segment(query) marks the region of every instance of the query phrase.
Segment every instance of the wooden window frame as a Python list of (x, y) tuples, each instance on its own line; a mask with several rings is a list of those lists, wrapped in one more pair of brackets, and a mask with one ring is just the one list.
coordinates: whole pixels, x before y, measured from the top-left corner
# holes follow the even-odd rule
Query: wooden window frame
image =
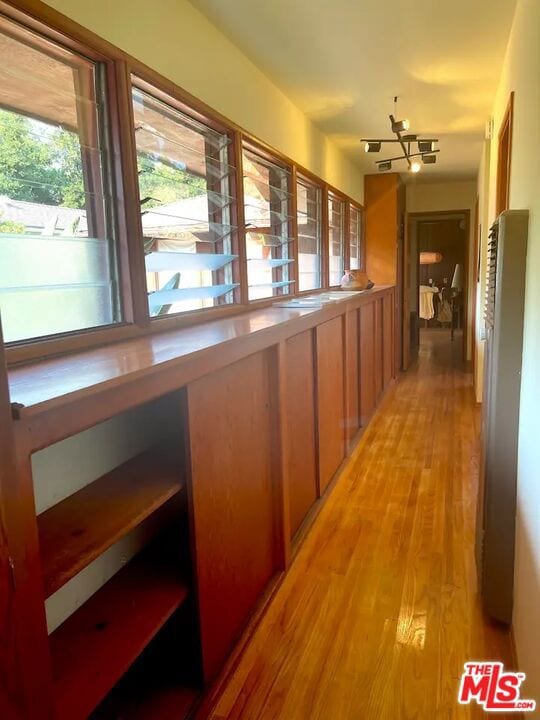
[[(360, 254), (359, 259), (359, 266), (358, 271), (365, 271), (365, 261), (366, 257), (364, 237), (364, 214), (362, 206), (354, 202), (349, 202), (349, 240), (348, 244), (349, 252), (350, 254), (351, 233), (351, 226), (350, 222), (351, 210), (355, 210), (358, 214), (359, 231), (360, 235), (359, 240), (359, 250)], [(350, 263), (350, 255), (349, 256), (349, 265)]]
[[(241, 272), (239, 266), (242, 261), (240, 254), (240, 245), (242, 244), (241, 229), (239, 222), (238, 207), (239, 202), (238, 171), (236, 164), (237, 155), (235, 145), (239, 139), (231, 127), (205, 115), (188, 105), (175, 86), (161, 82), (161, 78), (150, 77), (145, 69), (135, 69), (126, 63), (125, 70), (130, 89), (130, 127), (134, 129), (132, 90), (135, 88), (159, 101), (198, 123), (229, 137), (230, 141), (227, 154), (228, 163), (236, 168), (234, 175), (230, 180), (230, 193), (234, 200), (231, 209), (231, 224), (237, 228), (232, 234), (231, 243), (231, 253), (238, 255), (237, 261), (233, 263), (234, 282), (238, 282), (239, 286), (233, 290), (233, 302), (217, 305), (213, 307), (173, 313), (162, 316), (150, 317), (146, 300), (146, 311), (145, 324), (159, 324), (158, 332), (169, 328), (172, 319), (176, 321), (171, 326), (176, 327), (180, 318), (187, 318), (187, 324), (193, 324), (193, 319), (217, 310), (237, 308), (245, 302), (241, 293)], [(135, 192), (139, 207), (139, 224), (138, 229), (141, 248), (143, 244), (143, 230), (140, 218), (140, 195), (137, 166), (137, 151), (134, 130), (131, 134), (133, 139), (130, 158), (128, 164), (129, 168), (134, 175)], [(145, 297), (147, 292), (145, 278), (144, 283)]]
[[(228, 119), (153, 69), (39, 0), (0, 0), (0, 26), (2, 15), (65, 49), (103, 65), (107, 88), (107, 113), (111, 149), (110, 158), (115, 193), (113, 200), (116, 225), (116, 245), (118, 281), (123, 320), (112, 325), (21, 341), (6, 346), (6, 357), (9, 365), (34, 361), (54, 355), (65, 354), (239, 314), (275, 303), (278, 297), (291, 297), (328, 289), (328, 205), (329, 193), (345, 202), (344, 249), (344, 267), (348, 264), (349, 241), (348, 208), (351, 203), (363, 213), (362, 205), (306, 168)], [(214, 129), (230, 134), (232, 156), (236, 171), (231, 187), (231, 193), (235, 198), (235, 213), (231, 221), (238, 228), (235, 240), (237, 250), (240, 288), (235, 303), (150, 319), (147, 299), (144, 254), (138, 194), (135, 137), (133, 132), (121, 132), (121, 128), (134, 127), (131, 93), (132, 76), (149, 85), (151, 94), (163, 93), (168, 103), (172, 97), (179, 110)], [(244, 147), (290, 170), (291, 197), (292, 269), (291, 276), (296, 282), (289, 294), (248, 302), (248, 295), (244, 229), (244, 200), (241, 157)], [(296, 174), (321, 187), (321, 286), (320, 290), (298, 291), (298, 254), (296, 204)]]
[[(246, 301), (250, 310), (255, 308), (270, 305), (282, 299), (294, 297), (296, 295), (297, 273), (297, 244), (296, 221), (293, 215), (293, 210), (296, 206), (296, 190), (293, 183), (296, 170), (294, 164), (271, 150), (265, 144), (258, 141), (241, 133), (241, 163), (237, 171), (242, 185), (241, 194), (242, 206), (245, 210), (244, 186), (243, 181), (243, 159), (244, 151), (260, 157), (262, 161), (265, 161), (285, 170), (289, 173), (288, 183), (290, 196), (288, 206), (288, 213), (291, 217), (287, 230), (288, 234), (293, 240), (290, 244), (290, 255), (294, 261), (290, 266), (290, 279), (294, 281), (289, 287), (287, 292), (279, 292), (267, 298), (249, 300), (249, 287), (248, 282), (246, 232), (245, 221), (239, 231), (240, 240), (243, 247), (243, 261), (245, 265), (246, 289)], [(277, 290), (284, 290), (287, 288), (277, 288)]]
[(330, 247), (329, 242), (330, 236), (329, 203), (332, 197), (343, 204), (343, 236), (342, 240), (343, 244), (343, 266), (342, 270), (344, 271), (348, 268), (350, 248), (350, 217), (349, 206), (350, 200), (347, 196), (331, 187), (327, 185), (326, 202), (326, 228), (327, 232), (326, 243), (327, 271), (326, 280), (326, 288), (335, 289), (340, 287), (339, 283), (335, 285), (330, 285), (329, 273), (330, 257)]
[(498, 154), (497, 169), (496, 192), (496, 211), (497, 217), (501, 213), (509, 208), (511, 171), (513, 126), (514, 98), (513, 90), (510, 95), (504, 116), (498, 134)]
[[(294, 214), (295, 232), (294, 237), (296, 245), (295, 263), (297, 288), (296, 295), (301, 296), (311, 295), (315, 293), (320, 292), (328, 287), (327, 280), (325, 274), (325, 227), (327, 223), (327, 214), (324, 221), (324, 205), (327, 200), (327, 195), (325, 183), (313, 176), (310, 177), (295, 166), (294, 169)], [(299, 258), (298, 247), (299, 243), (298, 236), (297, 207), (297, 185), (299, 181), (316, 188), (319, 192), (320, 204), (320, 235), (319, 240), (320, 284), (319, 288), (304, 290), (299, 290)]]

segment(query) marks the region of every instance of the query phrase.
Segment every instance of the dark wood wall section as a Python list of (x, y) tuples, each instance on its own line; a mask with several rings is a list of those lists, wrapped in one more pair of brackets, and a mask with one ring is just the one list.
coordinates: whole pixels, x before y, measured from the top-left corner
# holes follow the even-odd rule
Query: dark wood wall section
[(285, 413), (287, 424), (287, 468), (289, 483), (290, 527), (291, 538), (296, 533), (308, 511), (316, 500), (318, 492), (315, 422), (314, 353), (313, 332), (309, 330), (289, 338), (285, 344)]
[[(158, 717), (183, 717), (204, 690), (208, 703), (226, 671), (229, 654), (238, 652), (263, 609), (269, 589), (277, 585), (343, 463), (395, 375), (395, 288), (380, 287), (313, 310), (260, 309), (239, 317), (65, 356), (7, 370), (0, 356), (1, 469), (0, 482), (0, 708), (3, 717), (25, 720), (81, 720), (97, 710), (97, 717)], [(36, 516), (30, 458), (33, 452), (150, 401), (153, 413), (166, 414), (168, 433), (160, 442)], [(148, 517), (157, 530), (144, 548), (47, 637), (44, 599)]]
[(392, 296), (387, 296), (382, 299), (382, 346), (383, 368), (383, 387), (386, 389), (392, 379), (394, 372), (394, 361), (395, 357), (394, 348), (394, 310), (392, 300)]
[(360, 427), (360, 375), (359, 352), (359, 312), (357, 310), (347, 313), (345, 321), (346, 340), (345, 344), (346, 350), (346, 406), (347, 414), (346, 423), (347, 439), (350, 444), (353, 441)]
[(374, 339), (375, 353), (375, 398), (377, 402), (383, 390), (383, 314), (382, 299), (379, 298), (375, 303), (375, 335)]
[(359, 317), (360, 352), (360, 419), (362, 427), (366, 425), (374, 410), (376, 401), (375, 378), (375, 303), (370, 303), (362, 306), (358, 311)]
[(272, 455), (272, 431), (270, 373), (268, 351), (250, 356), (197, 381), (188, 386), (188, 406), (190, 431), (191, 483), (203, 668), (206, 681), (212, 678), (222, 665), (258, 598), (273, 575), (275, 568), (274, 537), (274, 485)]
[(318, 432), (319, 446), (319, 481), (320, 493), (324, 492), (345, 456), (345, 426), (344, 365), (343, 342), (343, 315), (318, 326), (316, 332)]

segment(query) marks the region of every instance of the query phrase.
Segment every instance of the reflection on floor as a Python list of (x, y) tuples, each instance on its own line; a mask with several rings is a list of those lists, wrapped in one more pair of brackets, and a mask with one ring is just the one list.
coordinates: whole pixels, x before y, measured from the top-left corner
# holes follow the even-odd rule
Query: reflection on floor
[(463, 372), (460, 342), (450, 343), (447, 333), (424, 331), (418, 360), (390, 391), (322, 511), (232, 677), (212, 717), (247, 720), (407, 720), (424, 720), (485, 717), (478, 709), (457, 704), (457, 689), (464, 662), (473, 659), (500, 659), (511, 665), (509, 635), (483, 621), (478, 603), (473, 552), (478, 459), (479, 410), (474, 404), (471, 375)]

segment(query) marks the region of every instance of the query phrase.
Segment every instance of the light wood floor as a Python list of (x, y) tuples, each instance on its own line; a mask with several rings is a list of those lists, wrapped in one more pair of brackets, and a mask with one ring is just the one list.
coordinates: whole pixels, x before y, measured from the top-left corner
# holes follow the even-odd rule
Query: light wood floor
[(458, 681), (465, 661), (473, 659), (500, 659), (511, 665), (509, 636), (484, 622), (478, 606), (473, 552), (478, 456), (478, 412), (473, 399), (471, 375), (461, 371), (461, 343), (450, 344), (447, 332), (423, 331), (419, 360), (388, 394), (307, 538), (211, 716), (215, 719), (281, 720), (422, 720), (487, 717), (480, 712), (457, 704)]

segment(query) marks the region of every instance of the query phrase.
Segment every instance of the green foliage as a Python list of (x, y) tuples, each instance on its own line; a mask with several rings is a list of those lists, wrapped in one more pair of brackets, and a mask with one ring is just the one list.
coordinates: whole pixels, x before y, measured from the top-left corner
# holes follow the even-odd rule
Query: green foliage
[(80, 146), (77, 134), (58, 127), (52, 128), (44, 123), (33, 121), (16, 113), (0, 110), (0, 195), (6, 195), (15, 200), (84, 209), (84, 190)]
[(201, 195), (206, 193), (206, 179), (195, 176), (184, 170), (165, 163), (152, 156), (144, 154), (138, 154), (139, 183), (141, 200), (147, 198), (152, 198), (144, 203), (144, 208), (148, 209), (180, 200)]

